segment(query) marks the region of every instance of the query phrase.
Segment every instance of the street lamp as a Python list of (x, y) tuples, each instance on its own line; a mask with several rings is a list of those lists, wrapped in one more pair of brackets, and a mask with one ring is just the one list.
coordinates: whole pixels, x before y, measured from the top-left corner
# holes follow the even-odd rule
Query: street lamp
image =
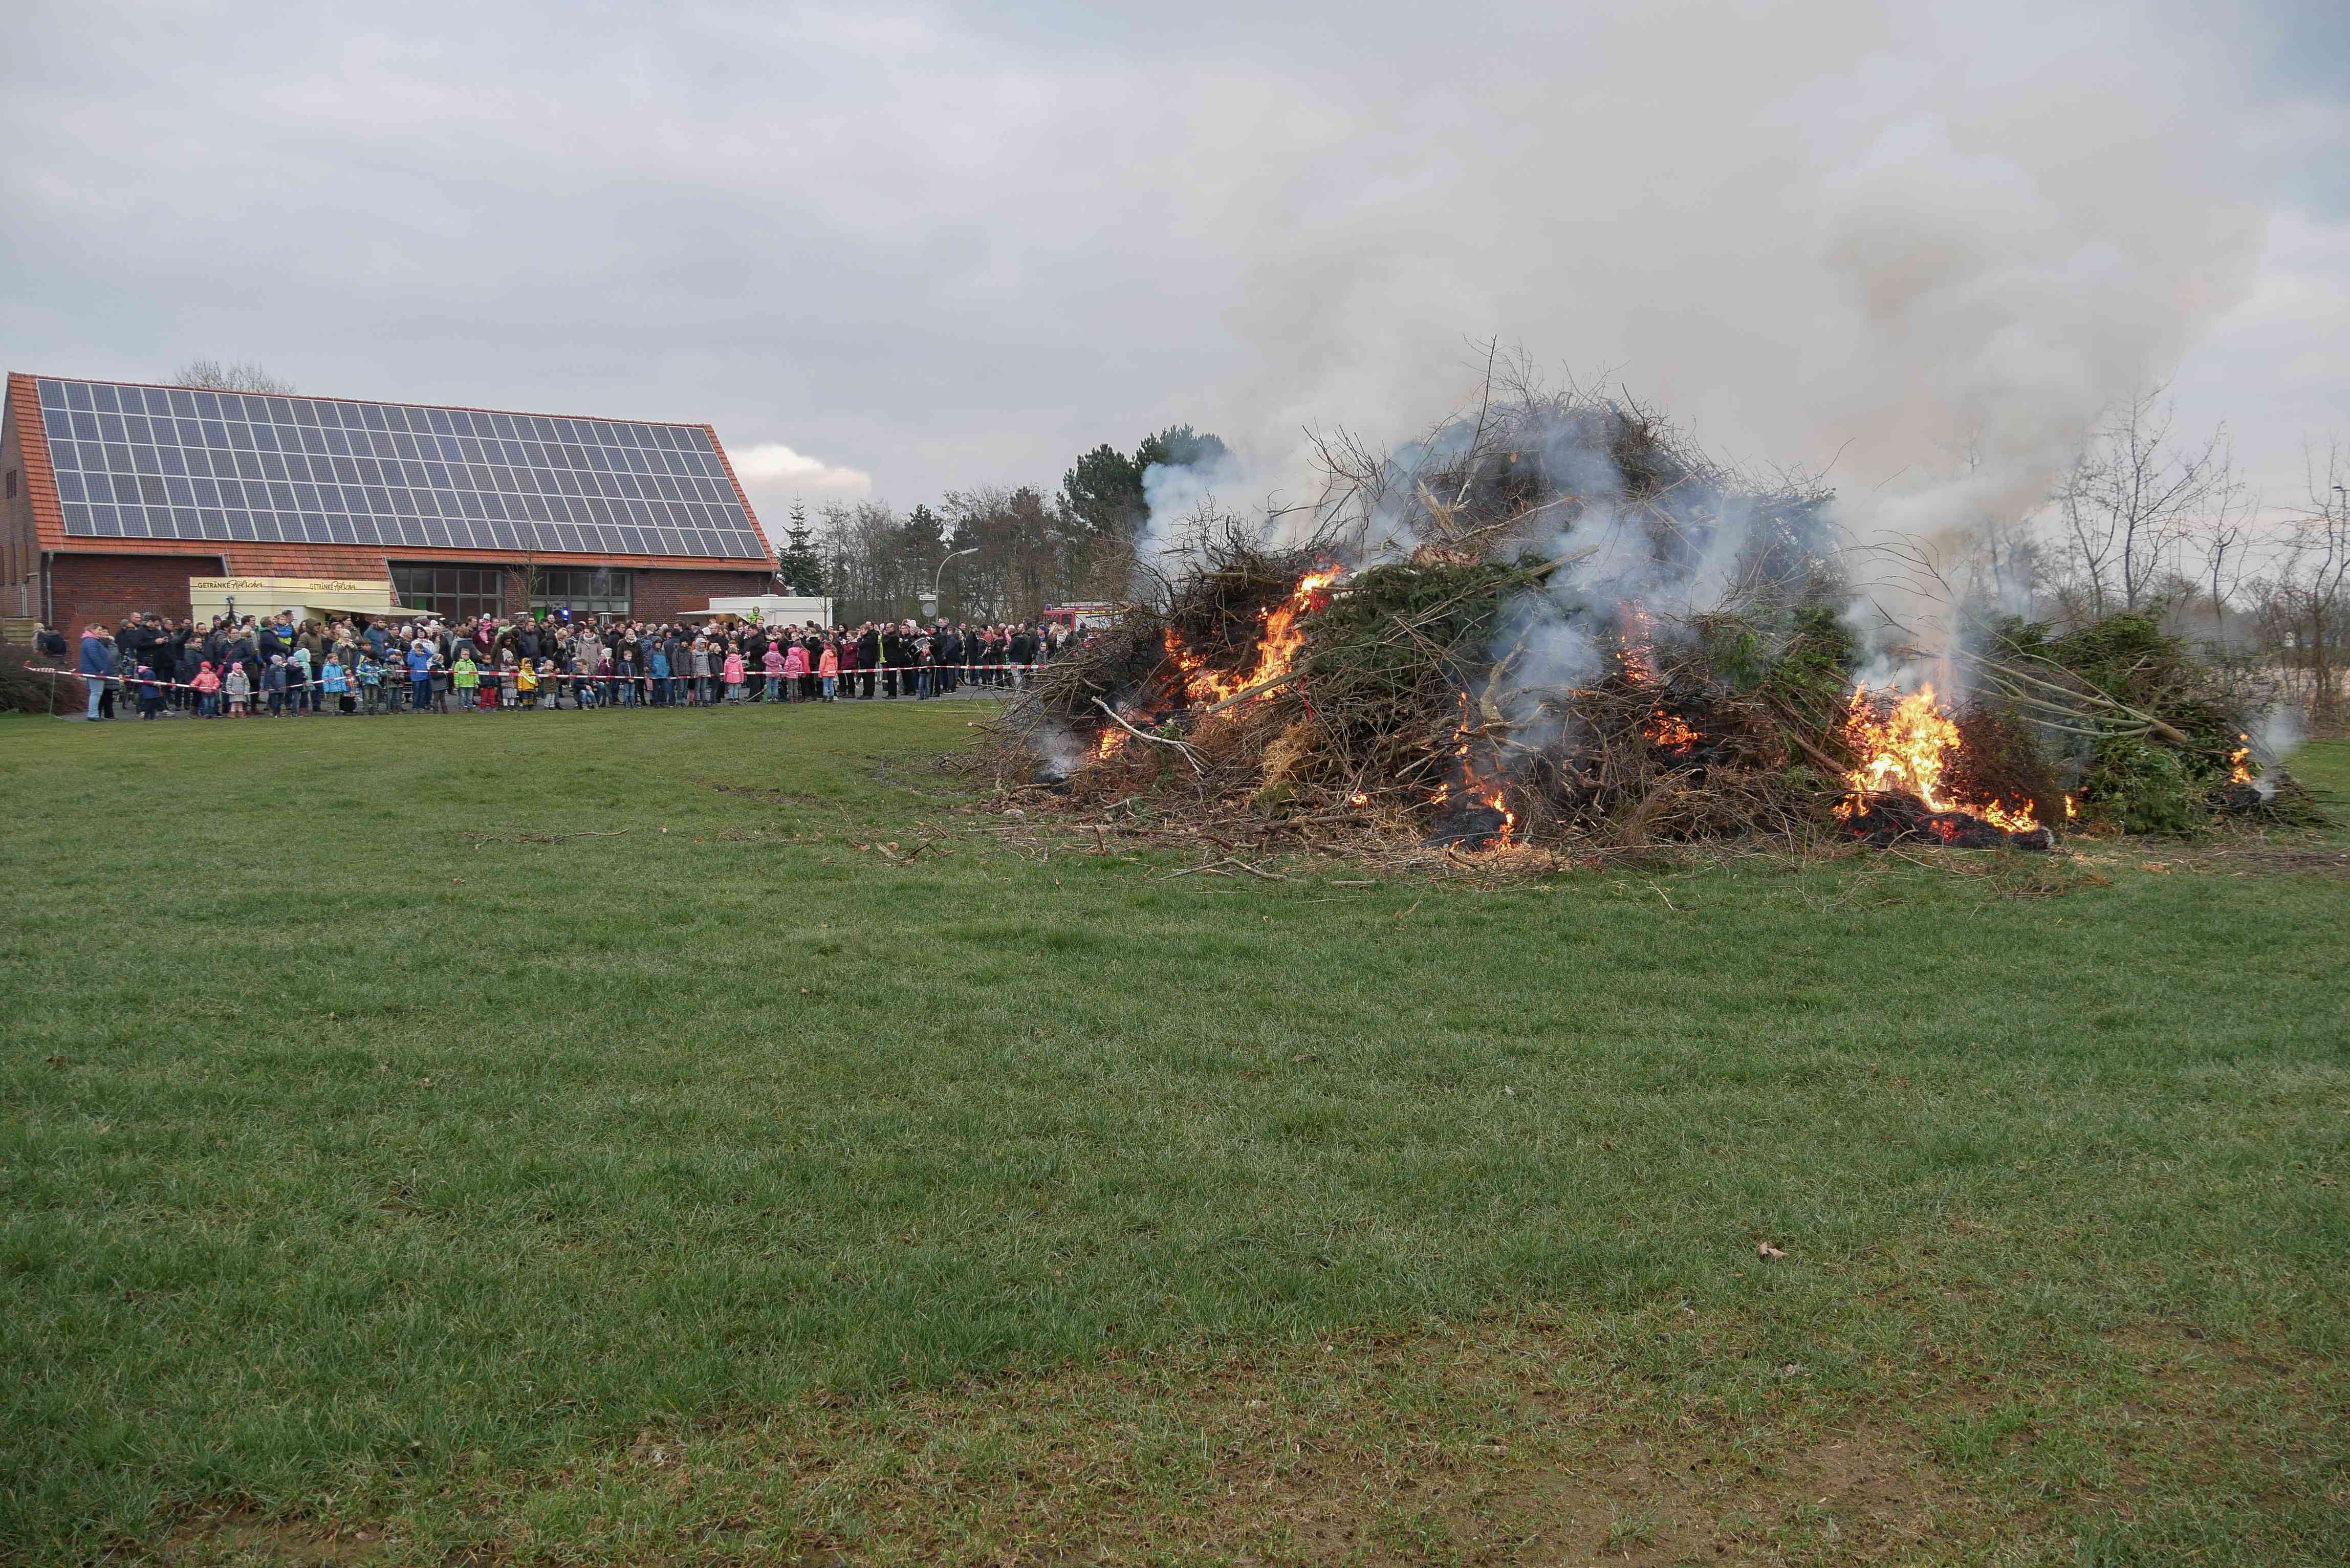
[(953, 552), (943, 557), (934, 576), (932, 587), (929, 591), (920, 595), (921, 615), (926, 621), (936, 619), (941, 581), (945, 565), (960, 556), (976, 553), (979, 547), (974, 546)]

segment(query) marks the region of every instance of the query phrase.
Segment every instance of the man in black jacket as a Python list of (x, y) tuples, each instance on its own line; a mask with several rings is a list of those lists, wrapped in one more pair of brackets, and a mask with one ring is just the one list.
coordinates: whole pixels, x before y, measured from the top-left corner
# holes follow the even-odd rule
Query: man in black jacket
[(754, 624), (742, 647), (746, 682), (752, 692), (751, 701), (764, 701), (767, 695), (764, 670), (764, 655), (769, 644), (763, 627)]
[(885, 630), (882, 637), (885, 695), (893, 699), (902, 694), (910, 695), (912, 691), (910, 665), (912, 661), (910, 643), (901, 623), (891, 623)]
[(134, 671), (139, 664), (148, 662), (151, 632), (140, 614), (133, 610), (126, 615), (116, 629), (115, 644), (120, 662), (125, 672)]
[(1031, 629), (1024, 624), (1011, 634), (1007, 648), (1007, 661), (1010, 667), (1010, 682), (1015, 691), (1024, 684), (1027, 672), (1025, 668), (1035, 660), (1036, 640)]
[(881, 634), (868, 622), (861, 630), (857, 639), (858, 672), (861, 680), (861, 695), (864, 700), (873, 700), (876, 691), (876, 673), (881, 661)]
[(952, 693), (960, 686), (963, 648), (962, 639), (957, 630), (941, 620), (933, 632), (933, 646), (937, 652), (939, 689), (941, 695)]

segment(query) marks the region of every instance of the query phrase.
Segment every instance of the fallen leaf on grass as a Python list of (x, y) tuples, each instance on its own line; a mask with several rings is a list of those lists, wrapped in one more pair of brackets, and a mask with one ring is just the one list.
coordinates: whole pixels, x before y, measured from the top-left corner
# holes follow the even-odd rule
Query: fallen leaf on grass
[(1765, 1262), (1786, 1259), (1787, 1252), (1766, 1240), (1758, 1242), (1758, 1257)]
[(45, 1059), (46, 1064), (53, 1068), (65, 1068), (68, 1064), (68, 1059), (60, 1055), (51, 1055)]
[(2143, 863), (2142, 869), (2149, 873), (2158, 874), (2168, 874), (2172, 868), (2168, 863), (2154, 862)]

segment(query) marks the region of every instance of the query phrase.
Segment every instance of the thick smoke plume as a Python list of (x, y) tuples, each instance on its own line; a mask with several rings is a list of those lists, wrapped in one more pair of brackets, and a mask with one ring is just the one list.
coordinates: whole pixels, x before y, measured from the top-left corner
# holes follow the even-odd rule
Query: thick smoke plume
[(2158, 377), (2246, 288), (2262, 237), (2265, 171), (2231, 130), (2246, 123), (2221, 48), (2145, 7), (1831, 4), (1508, 8), (1477, 20), (1415, 21), (1408, 52), (1368, 14), (1296, 67), (1322, 89), (1293, 100), (1284, 118), (1315, 118), (1321, 134), (1264, 137), (1265, 154), (1216, 192), (1243, 231), (1243, 301), (1228, 318), (1264, 367), (1215, 417), (1248, 459), (1221, 494), (1292, 504), (1314, 493), (1315, 432), (1343, 424), (1377, 447), (1422, 430), (1479, 381), (1478, 342), (1496, 335), (1551, 364), (1600, 369), (1638, 389), (1731, 459), (1826, 473), (1849, 534), (1945, 545), (1989, 520), (2014, 520), (2040, 504), (2103, 410)]

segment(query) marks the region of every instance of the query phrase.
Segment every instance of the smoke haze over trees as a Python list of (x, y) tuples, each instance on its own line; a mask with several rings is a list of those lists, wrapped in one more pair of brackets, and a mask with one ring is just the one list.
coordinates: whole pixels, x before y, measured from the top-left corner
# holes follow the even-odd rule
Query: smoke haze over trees
[[(1230, 452), (1222, 440), (1185, 422), (1146, 435), (1129, 454), (1106, 442), (1084, 453), (1066, 471), (1060, 489), (1048, 496), (1034, 486), (986, 486), (945, 492), (936, 507), (919, 503), (901, 515), (881, 500), (829, 503), (819, 513), (810, 553), (822, 564), (824, 583), (849, 620), (915, 615), (921, 594), (935, 579), (941, 585), (941, 612), (952, 618), (992, 621), (1031, 616), (1055, 601), (1120, 598), (1135, 589), (1138, 568), (1147, 563), (1146, 532), (1153, 520), (1151, 488), (1171, 473), (1207, 479), (1222, 472)], [(949, 555), (968, 554), (940, 571)]]

